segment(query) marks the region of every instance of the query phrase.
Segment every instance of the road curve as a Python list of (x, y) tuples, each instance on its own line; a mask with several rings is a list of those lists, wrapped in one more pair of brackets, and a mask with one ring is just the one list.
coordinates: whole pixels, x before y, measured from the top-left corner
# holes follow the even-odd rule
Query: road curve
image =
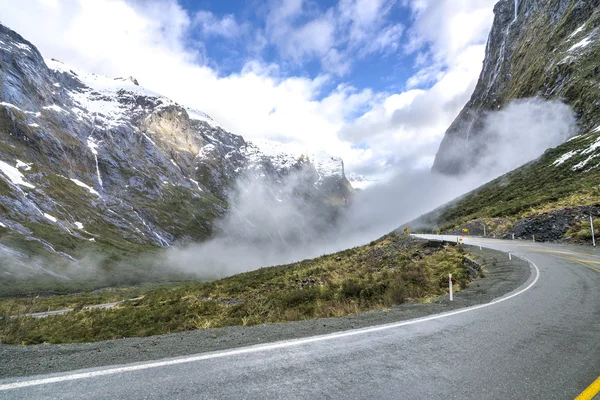
[[(600, 252), (577, 247), (484, 239), (465, 239), (468, 243), (511, 252), (532, 262), (532, 276), (520, 288), (491, 303), (409, 321), (315, 337), (171, 359), (40, 376), (0, 380), (0, 399), (71, 399), (82, 398), (119, 399), (306, 398), (340, 398), (439, 399), (458, 398), (489, 399), (572, 399), (581, 393), (593, 396), (594, 388), (586, 390), (600, 376)], [(456, 241), (456, 237), (445, 236), (445, 240)]]

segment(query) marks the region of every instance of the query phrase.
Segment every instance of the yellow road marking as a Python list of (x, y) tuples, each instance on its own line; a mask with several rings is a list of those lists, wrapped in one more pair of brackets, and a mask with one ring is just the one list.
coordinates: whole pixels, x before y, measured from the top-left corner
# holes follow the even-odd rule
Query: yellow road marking
[(591, 262), (588, 260), (582, 260), (574, 258), (568, 257), (558, 257), (560, 258), (580, 264), (595, 271), (600, 273), (600, 269), (598, 269), (592, 266), (587, 264), (587, 262)]
[[(563, 254), (576, 255), (588, 257), (592, 257), (599, 258), (600, 256), (599, 256), (592, 254), (580, 252), (567, 251), (551, 250), (541, 250), (537, 249), (539, 250), (533, 250), (534, 252), (545, 253)], [(600, 264), (600, 262), (596, 261), (589, 260), (589, 262), (591, 262), (595, 264)]]
[(600, 392), (600, 377), (599, 377), (589, 386), (580, 394), (574, 399), (576, 400), (590, 400), (594, 398), (594, 396)]

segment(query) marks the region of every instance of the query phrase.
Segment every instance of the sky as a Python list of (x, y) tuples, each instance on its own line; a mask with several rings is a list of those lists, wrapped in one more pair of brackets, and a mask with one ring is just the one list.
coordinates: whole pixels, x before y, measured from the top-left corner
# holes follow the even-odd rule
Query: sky
[(20, 0), (17, 8), (13, 0), (0, 0), (0, 20), (37, 46), (45, 58), (55, 58), (80, 69), (113, 77), (134, 76), (141, 85), (208, 114), (225, 128), (251, 141), (274, 140), (296, 147), (307, 153), (322, 151), (344, 158), (346, 173), (352, 172), (380, 180), (406, 170), (425, 170), (430, 168), (446, 129), (470, 97), (481, 69), (487, 37), (493, 20), (493, 0), (281, 0), (277, 1), (189, 0)]

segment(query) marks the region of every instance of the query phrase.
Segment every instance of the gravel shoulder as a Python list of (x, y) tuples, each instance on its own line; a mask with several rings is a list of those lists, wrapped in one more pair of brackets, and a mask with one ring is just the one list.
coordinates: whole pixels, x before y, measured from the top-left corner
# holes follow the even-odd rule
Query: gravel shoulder
[(487, 270), (487, 275), (472, 282), (470, 286), (454, 295), (454, 302), (450, 302), (447, 296), (442, 296), (431, 304), (408, 303), (385, 310), (372, 311), (339, 318), (319, 319), (244, 327), (240, 326), (192, 331), (174, 334), (140, 338), (131, 338), (93, 343), (23, 346), (0, 345), (0, 378), (4, 378), (61, 372), (102, 366), (140, 362), (233, 348), (330, 333), (411, 319), (439, 313), (488, 302), (514, 290), (526, 282), (530, 275), (530, 264), (515, 257), (510, 262), (505, 253), (489, 249), (480, 250), (474, 246), (466, 246), (469, 252), (483, 259)]

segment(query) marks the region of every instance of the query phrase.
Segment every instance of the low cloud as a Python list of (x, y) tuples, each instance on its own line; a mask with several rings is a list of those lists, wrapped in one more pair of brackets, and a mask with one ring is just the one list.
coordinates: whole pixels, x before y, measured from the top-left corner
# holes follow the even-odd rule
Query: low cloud
[[(482, 130), (476, 134), (487, 139), (478, 151), (480, 164), (465, 175), (454, 177), (423, 170), (407, 170), (397, 173), (390, 179), (358, 193), (349, 206), (330, 220), (324, 220), (323, 215), (314, 215), (315, 206), (298, 199), (296, 190), (307, 176), (293, 175), (287, 184), (277, 186), (249, 178), (240, 180), (232, 200), (231, 211), (222, 224), (225, 236), (207, 242), (168, 252), (168, 263), (189, 273), (194, 272), (214, 278), (269, 265), (281, 264), (317, 256), (369, 242), (485, 183), (504, 173), (538, 157), (547, 149), (561, 144), (576, 133), (576, 119), (570, 107), (560, 102), (533, 98), (513, 101), (501, 110), (485, 114)], [(461, 148), (463, 158), (471, 156), (466, 143)]]

